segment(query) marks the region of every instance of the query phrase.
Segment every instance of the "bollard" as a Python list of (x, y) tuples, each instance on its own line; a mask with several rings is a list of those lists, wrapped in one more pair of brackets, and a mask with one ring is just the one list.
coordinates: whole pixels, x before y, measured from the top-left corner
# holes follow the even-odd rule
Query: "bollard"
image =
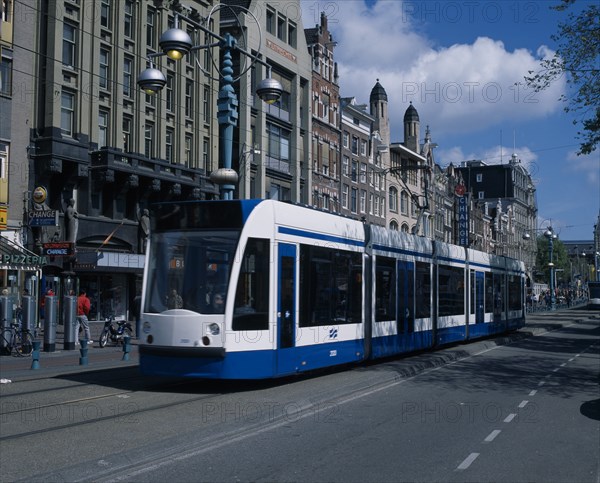
[(79, 340), (80, 344), (80, 352), (79, 365), (88, 365), (88, 339), (81, 339)]
[(122, 361), (129, 361), (129, 355), (131, 348), (130, 342), (132, 337), (126, 336), (123, 339), (123, 354)]
[(77, 297), (73, 296), (65, 296), (63, 300), (64, 320), (64, 350), (75, 350), (75, 343), (77, 339), (77, 328), (78, 326), (76, 318), (77, 310)]
[(39, 359), (40, 357), (40, 352), (41, 342), (39, 341), (33, 341), (32, 362), (31, 368), (32, 370), (39, 369), (40, 367)]
[(46, 296), (44, 304), (44, 352), (54, 352), (56, 343), (57, 315), (58, 305), (57, 296)]

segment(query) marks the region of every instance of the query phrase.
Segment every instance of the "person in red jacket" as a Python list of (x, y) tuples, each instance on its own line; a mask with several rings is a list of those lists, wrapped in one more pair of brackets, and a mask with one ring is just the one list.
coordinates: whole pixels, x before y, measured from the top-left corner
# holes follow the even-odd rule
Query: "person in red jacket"
[(88, 339), (88, 345), (90, 345), (94, 342), (91, 340), (90, 327), (89, 329), (88, 317), (90, 309), (90, 301), (86, 294), (85, 290), (81, 290), (79, 295), (77, 299), (77, 328), (76, 335), (79, 331), (79, 324), (81, 324), (83, 328), (84, 332), (84, 339)]

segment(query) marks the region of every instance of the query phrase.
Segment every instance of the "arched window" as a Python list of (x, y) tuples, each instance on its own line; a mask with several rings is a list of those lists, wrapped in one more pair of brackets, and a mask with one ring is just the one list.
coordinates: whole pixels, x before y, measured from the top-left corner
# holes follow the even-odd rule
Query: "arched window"
[(402, 214), (404, 215), (408, 215), (408, 201), (409, 201), (407, 192), (403, 190), (401, 193), (400, 198), (400, 209)]
[(389, 227), (391, 230), (398, 231), (399, 227), (397, 221), (393, 220), (390, 223)]
[(398, 209), (398, 191), (396, 187), (392, 186), (391, 186), (389, 190), (389, 211), (397, 213)]
[(408, 224), (404, 223), (403, 222), (401, 229), (401, 231), (405, 233), (409, 233), (409, 228)]

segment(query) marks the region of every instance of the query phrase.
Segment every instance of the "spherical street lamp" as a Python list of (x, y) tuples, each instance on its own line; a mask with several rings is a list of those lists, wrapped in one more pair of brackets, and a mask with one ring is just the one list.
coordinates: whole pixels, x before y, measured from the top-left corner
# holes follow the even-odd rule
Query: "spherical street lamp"
[[(162, 53), (149, 55), (150, 66), (140, 74), (137, 83), (147, 94), (157, 94), (166, 84), (166, 80), (161, 71), (155, 68), (150, 59), (163, 55), (175, 60), (179, 60), (192, 51), (218, 46), (222, 50), (221, 83), (217, 102), (218, 112), (217, 117), (220, 128), (220, 167), (212, 173), (210, 177), (213, 182), (220, 185), (221, 199), (232, 199), (234, 190), (238, 180), (238, 174), (232, 168), (233, 140), (233, 129), (237, 124), (238, 114), (237, 110), (238, 104), (237, 96), (234, 90), (233, 65), (232, 54), (234, 50), (248, 57), (254, 62), (258, 62), (267, 68), (267, 78), (262, 80), (258, 85), (256, 92), (261, 99), (268, 104), (272, 104), (278, 101), (283, 92), (283, 88), (279, 82), (271, 77), (271, 66), (260, 58), (260, 51), (255, 55), (239, 47), (234, 37), (227, 32), (223, 37), (203, 26), (211, 24), (208, 17), (201, 23), (180, 14), (175, 13), (175, 27), (164, 32), (161, 36), (159, 43)], [(178, 24), (180, 16), (193, 26), (217, 40), (218, 44), (193, 45), (190, 36), (184, 31), (178, 28)], [(245, 11), (256, 20), (253, 14), (247, 9), (243, 7), (236, 7)]]
[(549, 261), (548, 266), (550, 270), (550, 285), (551, 305), (551, 309), (554, 310), (556, 301), (555, 295), (554, 280), (554, 274), (553, 251), (553, 243), (556, 236), (551, 226), (548, 226), (547, 230), (544, 232), (544, 236), (548, 239)]

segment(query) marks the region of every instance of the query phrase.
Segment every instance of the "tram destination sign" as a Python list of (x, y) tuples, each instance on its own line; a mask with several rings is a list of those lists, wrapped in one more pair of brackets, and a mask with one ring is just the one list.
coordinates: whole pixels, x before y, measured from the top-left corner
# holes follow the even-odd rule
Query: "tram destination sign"
[(30, 210), (28, 213), (29, 226), (58, 226), (58, 210)]
[(47, 243), (42, 243), (43, 254), (47, 256), (56, 257), (61, 257), (72, 256), (74, 253), (74, 244), (71, 242), (51, 242)]

